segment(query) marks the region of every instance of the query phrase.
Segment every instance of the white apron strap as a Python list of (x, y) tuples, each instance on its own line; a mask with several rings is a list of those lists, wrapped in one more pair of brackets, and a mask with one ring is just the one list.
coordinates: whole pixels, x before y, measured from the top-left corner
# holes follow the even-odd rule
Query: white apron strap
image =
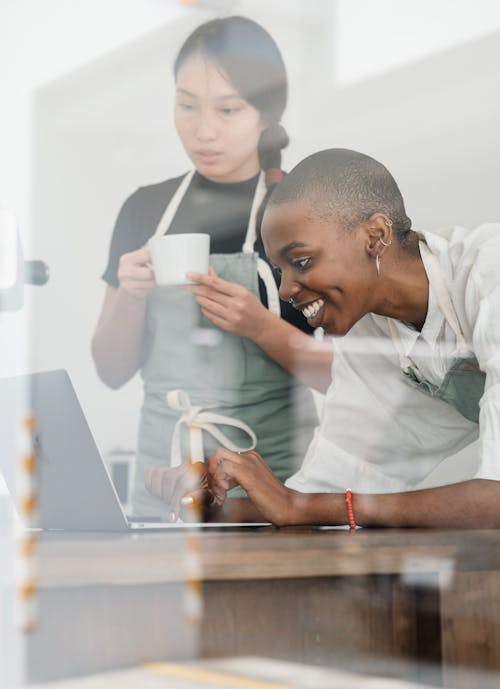
[(401, 370), (405, 372), (412, 368), (416, 376), (420, 377), (419, 373), (411, 359), (405, 354), (402, 338), (397, 328), (394, 323), (393, 319), (387, 317), (388, 326), (393, 343), (399, 356), (400, 366)]
[[(447, 288), (441, 273), (441, 269), (437, 258), (432, 252), (423, 240), (419, 244), (421, 255), (425, 257), (425, 264), (428, 272), (429, 282), (434, 291), (438, 305), (446, 320), (452, 329), (457, 339), (457, 353), (466, 353), (469, 351), (459, 323), (457, 315)], [(401, 336), (397, 328), (394, 323), (393, 319), (387, 318), (390, 333), (392, 340), (399, 355), (401, 369), (406, 372), (411, 368), (418, 379), (423, 379), (417, 367), (405, 353)]]
[[(250, 215), (245, 239), (242, 250), (245, 254), (254, 252), (254, 247), (257, 237), (257, 214), (266, 193), (265, 176), (261, 171), (257, 184)], [(262, 280), (266, 289), (268, 304), (268, 309), (277, 316), (281, 316), (279, 293), (270, 265), (259, 256), (257, 264), (258, 275)]]
[(243, 253), (253, 253), (257, 236), (256, 225), (258, 211), (266, 193), (265, 176), (263, 172), (261, 171), (257, 182), (248, 223), (246, 235), (242, 249)]
[(438, 304), (442, 312), (453, 331), (457, 339), (457, 353), (467, 353), (469, 350), (466, 343), (448, 290), (441, 273), (441, 269), (437, 258), (431, 251), (425, 242), (420, 242), (420, 248), (421, 254), (425, 256), (426, 263), (429, 275), (429, 280), (434, 290)]
[[(245, 423), (234, 418), (210, 412), (202, 411), (218, 405), (209, 405), (204, 407), (191, 405), (190, 396), (184, 390), (174, 390), (167, 393), (166, 400), (169, 408), (182, 413), (174, 429), (171, 446), (171, 466), (175, 467), (182, 463), (182, 457), (180, 433), (182, 424), (185, 424), (189, 432), (191, 462), (205, 460), (203, 448), (203, 431), (207, 432), (215, 438), (221, 445), (234, 452), (242, 452), (251, 450), (256, 447), (257, 439), (251, 428)], [(240, 447), (233, 443), (216, 425), (225, 425), (240, 429), (248, 435), (252, 443), (247, 447)]]
[(196, 171), (194, 169), (185, 175), (179, 186), (170, 201), (156, 229), (155, 236), (163, 236), (169, 229), (173, 219), (186, 192)]
[(266, 288), (268, 303), (268, 309), (273, 313), (279, 317), (281, 316), (280, 299), (278, 290), (274, 276), (268, 263), (259, 257), (257, 264), (258, 273), (262, 280)]

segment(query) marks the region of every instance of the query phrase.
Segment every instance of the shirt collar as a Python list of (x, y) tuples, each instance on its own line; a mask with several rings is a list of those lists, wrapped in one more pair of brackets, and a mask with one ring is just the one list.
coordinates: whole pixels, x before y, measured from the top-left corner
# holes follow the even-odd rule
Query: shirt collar
[[(397, 327), (403, 342), (404, 349), (407, 355), (410, 353), (419, 338), (426, 343), (429, 347), (434, 348), (438, 337), (443, 325), (444, 317), (438, 305), (431, 280), (429, 276), (429, 271), (426, 257), (421, 253), (422, 260), (429, 282), (428, 307), (426, 317), (421, 331), (419, 331), (407, 323), (400, 321), (395, 321)], [(424, 233), (419, 233), (422, 241), (426, 241)], [(432, 251), (436, 254), (435, 246)]]

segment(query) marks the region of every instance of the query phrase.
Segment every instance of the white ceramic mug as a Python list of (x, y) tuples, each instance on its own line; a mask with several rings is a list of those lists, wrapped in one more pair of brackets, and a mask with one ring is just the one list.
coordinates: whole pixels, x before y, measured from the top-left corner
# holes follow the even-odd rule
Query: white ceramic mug
[(203, 233), (187, 233), (185, 234), (170, 234), (152, 237), (148, 243), (151, 255), (152, 265), (155, 275), (156, 282), (159, 286), (191, 284), (186, 276), (186, 272), (194, 272), (208, 274), (210, 246), (210, 235)]

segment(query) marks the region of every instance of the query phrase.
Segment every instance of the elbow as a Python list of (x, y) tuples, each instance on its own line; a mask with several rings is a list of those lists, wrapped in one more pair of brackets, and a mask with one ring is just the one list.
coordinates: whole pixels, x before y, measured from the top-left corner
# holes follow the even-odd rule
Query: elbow
[(315, 376), (313, 380), (308, 381), (309, 386), (314, 390), (319, 393), (325, 395), (330, 387), (332, 381), (332, 377), (330, 371), (326, 372), (321, 372), (320, 375)]
[(323, 377), (319, 382), (318, 380), (318, 385), (316, 386), (316, 390), (322, 394), (326, 394), (331, 384), (332, 380), (331, 374), (328, 374), (330, 375)]
[(110, 361), (102, 355), (99, 348), (94, 339), (92, 341), (91, 349), (92, 357), (98, 377), (106, 386), (114, 390), (120, 389), (132, 376), (125, 374), (117, 369), (116, 362)]
[(114, 390), (116, 390), (123, 386), (128, 379), (121, 377), (114, 371), (105, 366), (101, 365), (94, 359), (94, 362), (97, 374), (100, 380), (108, 387)]
[(100, 364), (94, 359), (97, 374), (100, 380), (108, 387), (114, 390), (117, 390), (123, 386), (131, 377), (130, 375), (124, 375), (123, 372), (116, 370), (113, 366), (105, 365), (101, 362)]
[(113, 390), (117, 390), (123, 386), (128, 379), (121, 379), (112, 375), (109, 375), (109, 372), (105, 374), (101, 370), (101, 372), (97, 368), (98, 375), (101, 381), (108, 387)]

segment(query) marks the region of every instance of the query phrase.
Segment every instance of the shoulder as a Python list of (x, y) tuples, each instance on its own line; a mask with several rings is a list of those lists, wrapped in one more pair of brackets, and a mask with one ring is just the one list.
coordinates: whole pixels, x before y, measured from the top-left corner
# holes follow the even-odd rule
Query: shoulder
[(112, 245), (117, 245), (116, 250), (119, 254), (136, 249), (144, 244), (154, 231), (163, 214), (165, 209), (182, 180), (183, 175), (157, 183), (140, 187), (127, 197), (120, 210), (114, 226)]
[(160, 195), (167, 193), (174, 193), (184, 178), (186, 173), (179, 176), (155, 183), (139, 187), (136, 192), (137, 194), (153, 196)]
[(500, 262), (500, 223), (487, 223), (472, 229), (461, 227), (454, 227), (444, 236), (425, 232), (425, 238), (430, 249), (437, 257), (459, 319), (465, 328), (465, 335), (471, 339), (481, 310), (485, 313), (493, 308), (496, 312), (500, 307), (499, 299), (500, 291), (500, 273), (498, 269)]
[(124, 205), (130, 208), (141, 208), (152, 203), (168, 203), (176, 191), (185, 175), (180, 176), (155, 183), (139, 187), (131, 194), (127, 198)]
[(482, 266), (497, 261), (500, 250), (500, 223), (485, 223), (473, 229), (457, 226), (437, 233), (431, 232), (424, 232), (420, 233), (425, 239), (432, 252), (437, 255), (440, 262), (448, 261), (451, 269), (455, 271), (464, 266)]
[(184, 175), (161, 182), (140, 187), (128, 196), (122, 206), (115, 224), (115, 234), (122, 235), (132, 234), (141, 243), (150, 236), (163, 215), (164, 211), (182, 180)]

